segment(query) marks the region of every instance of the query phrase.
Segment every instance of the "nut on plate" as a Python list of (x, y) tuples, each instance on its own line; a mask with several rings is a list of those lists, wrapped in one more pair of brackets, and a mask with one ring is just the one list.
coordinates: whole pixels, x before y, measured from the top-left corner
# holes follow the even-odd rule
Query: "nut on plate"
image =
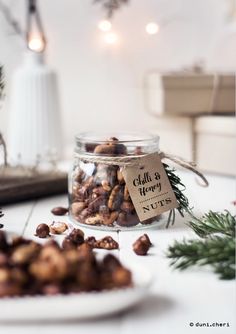
[[(98, 291), (129, 286), (132, 284), (132, 280), (131, 273), (120, 262), (117, 258), (110, 254), (106, 256), (103, 260), (98, 259), (90, 244), (95, 242), (97, 247), (103, 247), (106, 249), (112, 249), (117, 246), (116, 242), (110, 237), (106, 237), (98, 241), (93, 237), (88, 238), (88, 242), (84, 242), (84, 232), (78, 229), (75, 229), (66, 237), (74, 248), (63, 249), (55, 240), (51, 239), (42, 245), (42, 244), (21, 237), (7, 242), (7, 247), (2, 247), (0, 253), (0, 298), (13, 296), (38, 295), (55, 295), (60, 293), (65, 294), (76, 292)], [(6, 240), (6, 233), (1, 234), (1, 241)], [(1, 247), (4, 244), (0, 243)]]

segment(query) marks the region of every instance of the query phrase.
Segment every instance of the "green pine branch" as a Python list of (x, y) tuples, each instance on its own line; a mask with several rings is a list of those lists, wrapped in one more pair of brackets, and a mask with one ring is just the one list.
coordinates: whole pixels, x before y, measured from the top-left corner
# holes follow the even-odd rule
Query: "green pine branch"
[(235, 234), (236, 218), (227, 211), (223, 213), (214, 212), (210, 211), (209, 213), (204, 215), (201, 219), (194, 218), (188, 225), (193, 229), (195, 233), (203, 239), (188, 240), (184, 240), (180, 242), (176, 241), (172, 246), (169, 246), (167, 255), (172, 261), (170, 265), (179, 270), (184, 270), (192, 266), (197, 265), (199, 266), (210, 265), (216, 274), (217, 273), (221, 279), (231, 279), (235, 278)]
[[(182, 182), (179, 176), (175, 174), (175, 170), (165, 163), (163, 163), (166, 172), (175, 195), (179, 206), (178, 206), (177, 210), (182, 217), (183, 217), (185, 212), (186, 212), (190, 213), (191, 211), (189, 204), (188, 198), (184, 195), (183, 191), (185, 190), (185, 186)], [(170, 224), (174, 225), (175, 219), (175, 209), (174, 209), (170, 211), (166, 226), (168, 228)]]
[(225, 213), (221, 213), (210, 211), (206, 214), (200, 220), (194, 217), (192, 221), (188, 223), (188, 226), (190, 226), (198, 236), (202, 238), (206, 237), (211, 234), (218, 233), (220, 233), (224, 235), (229, 236), (235, 237), (235, 217), (233, 217), (227, 210)]

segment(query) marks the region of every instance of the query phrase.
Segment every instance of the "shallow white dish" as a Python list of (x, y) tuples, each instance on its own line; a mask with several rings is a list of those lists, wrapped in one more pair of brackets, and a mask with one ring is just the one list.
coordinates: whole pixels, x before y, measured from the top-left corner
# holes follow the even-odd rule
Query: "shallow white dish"
[(0, 299), (0, 322), (28, 321), (53, 320), (84, 319), (101, 317), (116, 313), (131, 307), (139, 302), (146, 297), (151, 281), (151, 275), (145, 268), (137, 266), (129, 267), (132, 272), (134, 285), (132, 288), (127, 288), (101, 292), (94, 292), (65, 295), (49, 296), (22, 297), (4, 298)]

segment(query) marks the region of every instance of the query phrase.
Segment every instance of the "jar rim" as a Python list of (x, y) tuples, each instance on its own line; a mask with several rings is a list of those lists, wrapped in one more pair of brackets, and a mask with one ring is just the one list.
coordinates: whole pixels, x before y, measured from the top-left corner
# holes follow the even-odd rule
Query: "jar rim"
[(147, 144), (149, 141), (152, 145), (156, 143), (158, 145), (160, 137), (158, 135), (145, 132), (138, 132), (131, 131), (127, 132), (93, 132), (82, 132), (78, 134), (75, 136), (75, 140), (77, 144), (82, 143), (80, 144), (91, 143), (100, 144), (107, 143), (108, 139), (114, 137), (116, 138), (120, 141), (118, 142), (123, 144), (128, 143), (139, 143), (141, 142)]

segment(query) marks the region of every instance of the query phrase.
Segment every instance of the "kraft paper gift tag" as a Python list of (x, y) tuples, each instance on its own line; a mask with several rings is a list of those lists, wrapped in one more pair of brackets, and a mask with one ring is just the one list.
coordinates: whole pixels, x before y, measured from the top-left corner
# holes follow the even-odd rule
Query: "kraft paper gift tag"
[(138, 160), (139, 165), (125, 167), (122, 172), (124, 176), (129, 193), (139, 218), (142, 221), (152, 218), (164, 212), (179, 207), (173, 190), (158, 153), (154, 153), (144, 156)]

